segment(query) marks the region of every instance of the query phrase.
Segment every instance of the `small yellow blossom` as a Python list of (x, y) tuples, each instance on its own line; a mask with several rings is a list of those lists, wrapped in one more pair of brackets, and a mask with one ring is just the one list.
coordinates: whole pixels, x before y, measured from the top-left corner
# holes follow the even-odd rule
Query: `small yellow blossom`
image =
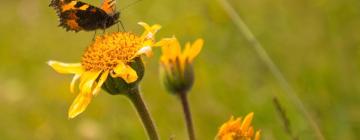
[(243, 119), (239, 118), (234, 119), (234, 117), (231, 117), (229, 121), (225, 123), (220, 127), (217, 137), (218, 140), (251, 140), (251, 139), (255, 140), (259, 140), (260, 138), (260, 130), (256, 131), (255, 136), (254, 134), (254, 129), (251, 125), (252, 120), (254, 113), (252, 112), (245, 117), (243, 121), (241, 120)]
[(198, 39), (192, 44), (188, 43), (185, 45), (185, 49), (181, 53), (181, 48), (178, 41), (175, 37), (163, 39), (157, 43), (162, 49), (162, 55), (160, 60), (161, 66), (161, 74), (163, 77), (164, 83), (168, 90), (174, 93), (181, 93), (185, 92), (190, 89), (192, 85), (194, 80), (192, 63), (194, 59), (200, 52), (202, 48), (203, 44), (203, 39)]
[(48, 63), (56, 72), (64, 74), (73, 74), (75, 75), (70, 85), (70, 91), (75, 93), (75, 84), (79, 79), (79, 93), (70, 107), (68, 114), (68, 118), (74, 118), (85, 110), (94, 95), (96, 95), (108, 78), (120, 78), (130, 84), (135, 82), (140, 79), (137, 69), (130, 66), (130, 64), (139, 59), (140, 55), (145, 54), (150, 54), (152, 50), (151, 49), (155, 44), (154, 34), (161, 28), (160, 25), (156, 25), (150, 26), (145, 23), (141, 22), (139, 24), (145, 28), (145, 32), (140, 36), (134, 34), (129, 32), (119, 32), (107, 34), (96, 37), (95, 41), (86, 49), (82, 57), (81, 63), (64, 63), (56, 61), (49, 61)]

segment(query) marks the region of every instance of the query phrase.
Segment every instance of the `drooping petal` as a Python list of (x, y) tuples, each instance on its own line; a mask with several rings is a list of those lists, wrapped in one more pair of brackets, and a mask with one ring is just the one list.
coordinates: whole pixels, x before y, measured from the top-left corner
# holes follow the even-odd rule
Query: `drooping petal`
[(80, 74), (84, 71), (81, 65), (81, 63), (64, 63), (56, 61), (48, 61), (48, 65), (52, 67), (53, 69), (59, 73), (66, 74)]
[(98, 92), (101, 88), (101, 87), (106, 80), (109, 74), (109, 71), (104, 71), (101, 75), (96, 85), (96, 86), (93, 91), (92, 94), (96, 96)]
[(84, 79), (80, 79), (82, 80), (80, 86), (80, 92), (87, 93), (92, 93), (94, 88), (93, 89), (96, 80), (99, 76), (101, 72), (102, 71), (97, 71), (99, 72), (85, 72), (82, 77), (86, 77)]
[(75, 117), (81, 113), (86, 109), (92, 98), (92, 94), (90, 93), (80, 93), (73, 102), (69, 109), (68, 116), (70, 119)]
[(75, 90), (74, 89), (76, 81), (81, 77), (81, 74), (75, 74), (70, 84), (70, 92), (73, 93), (74, 93)]
[(193, 44), (187, 55), (188, 55), (189, 61), (192, 62), (195, 57), (199, 54), (202, 48), (204, 42), (203, 39), (197, 39)]
[(114, 77), (121, 77), (125, 82), (130, 83), (135, 82), (138, 78), (136, 71), (129, 66), (124, 64), (125, 63), (119, 63), (114, 69), (112, 74), (111, 72), (111, 76)]
[(87, 83), (89, 84), (87, 86), (92, 83), (95, 82), (95, 81), (99, 75), (100, 75), (101, 71), (91, 72), (93, 71), (88, 71), (84, 72), (81, 76), (79, 86), (80, 91), (81, 90), (83, 90), (87, 87), (86, 86), (83, 85)]
[(92, 92), (93, 86), (101, 71), (97, 72), (91, 72), (90, 71), (83, 73), (83, 75), (81, 77), (80, 88), (80, 92), (79, 94), (73, 102), (71, 106), (70, 107), (68, 116), (70, 117), (68, 118), (73, 118), (79, 114), (84, 111), (90, 102), (92, 97)]

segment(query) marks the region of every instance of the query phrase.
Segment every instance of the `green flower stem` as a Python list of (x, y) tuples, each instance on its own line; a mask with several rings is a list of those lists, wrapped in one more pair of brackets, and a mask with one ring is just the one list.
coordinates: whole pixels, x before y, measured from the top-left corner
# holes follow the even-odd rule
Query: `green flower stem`
[(195, 136), (194, 129), (192, 121), (191, 113), (190, 110), (186, 92), (181, 92), (183, 93), (178, 93), (178, 95), (181, 101), (182, 106), (185, 119), (188, 133), (189, 137), (189, 140), (195, 140)]
[(158, 134), (155, 128), (155, 126), (147, 108), (142, 98), (138, 87), (134, 88), (135, 89), (130, 90), (128, 94), (126, 94), (129, 99), (130, 99), (137, 111), (147, 132), (148, 136), (150, 140), (159, 140)]

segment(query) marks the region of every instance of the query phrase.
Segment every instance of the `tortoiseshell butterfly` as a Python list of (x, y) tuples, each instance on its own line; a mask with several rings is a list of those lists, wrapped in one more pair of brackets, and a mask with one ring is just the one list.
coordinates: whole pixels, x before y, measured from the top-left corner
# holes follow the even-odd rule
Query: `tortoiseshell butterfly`
[(52, 0), (49, 6), (54, 8), (59, 18), (60, 22), (59, 26), (63, 27), (68, 31), (73, 31), (77, 32), (82, 30), (87, 31), (91, 31), (99, 29), (103, 29), (104, 30), (109, 27), (121, 21), (119, 19), (120, 13), (116, 9), (116, 0), (103, 0), (101, 7), (96, 7), (86, 3), (76, 0)]

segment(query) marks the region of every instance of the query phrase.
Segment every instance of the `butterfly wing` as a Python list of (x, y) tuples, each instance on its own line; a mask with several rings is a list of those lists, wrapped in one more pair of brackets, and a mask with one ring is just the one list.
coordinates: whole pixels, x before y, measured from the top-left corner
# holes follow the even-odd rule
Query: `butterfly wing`
[(102, 27), (104, 22), (106, 21), (107, 16), (108, 16), (104, 10), (83, 2), (75, 0), (52, 0), (49, 6), (53, 7), (56, 11), (57, 14), (60, 19), (60, 24), (58, 25), (64, 28), (68, 31), (73, 31), (77, 32), (81, 30), (88, 30), (88, 31), (97, 29)]
[(103, 0), (101, 7), (101, 9), (105, 11), (107, 14), (111, 16), (115, 14), (116, 12), (116, 0)]

